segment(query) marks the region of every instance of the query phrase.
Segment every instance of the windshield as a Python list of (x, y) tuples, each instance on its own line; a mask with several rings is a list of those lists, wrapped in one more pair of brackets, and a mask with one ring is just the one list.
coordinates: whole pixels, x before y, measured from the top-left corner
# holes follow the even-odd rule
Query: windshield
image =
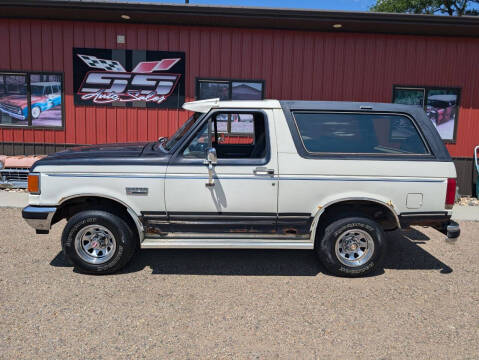
[(165, 150), (169, 151), (171, 149), (187, 134), (192, 127), (203, 114), (203, 113), (196, 112), (180, 127), (166, 143), (164, 146)]
[(31, 85), (31, 94), (34, 96), (42, 96), (43, 94), (44, 87), (36, 85)]

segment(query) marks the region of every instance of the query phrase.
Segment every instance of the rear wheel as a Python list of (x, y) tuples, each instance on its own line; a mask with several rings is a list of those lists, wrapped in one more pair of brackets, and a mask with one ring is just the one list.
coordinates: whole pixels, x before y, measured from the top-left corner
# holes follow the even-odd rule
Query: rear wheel
[(342, 276), (353, 277), (363, 276), (371, 273), (377, 270), (382, 264), (386, 249), (386, 244), (382, 228), (374, 221), (368, 218), (355, 216), (353, 217), (347, 217), (333, 221), (325, 228), (321, 238), (317, 239), (315, 248), (320, 260), (323, 264), (331, 273)]
[(136, 244), (137, 239), (133, 232), (126, 222), (120, 217), (116, 215), (105, 211), (95, 210), (79, 212), (70, 218), (62, 234), (62, 246), (64, 254), (68, 260), (74, 264), (77, 268), (86, 273), (103, 274), (113, 273), (126, 265), (133, 255), (137, 247)]

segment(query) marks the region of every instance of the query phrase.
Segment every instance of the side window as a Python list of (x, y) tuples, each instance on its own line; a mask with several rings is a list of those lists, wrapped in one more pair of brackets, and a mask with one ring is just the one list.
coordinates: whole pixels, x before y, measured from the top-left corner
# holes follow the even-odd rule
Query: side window
[(254, 118), (252, 114), (218, 114), (216, 117), (217, 143), (222, 144), (254, 144), (255, 137), (254, 124)]
[[(267, 140), (266, 137), (266, 123), (262, 113), (239, 113), (227, 112), (223, 113), (219, 112), (211, 115), (211, 144), (216, 150), (218, 159), (260, 159), (265, 157)], [(208, 130), (208, 124), (206, 120), (203, 125), (196, 135), (187, 146), (183, 152), (183, 156), (187, 158), (205, 158), (207, 149), (209, 145)]]
[(410, 118), (400, 115), (368, 114), (342, 113), (317, 113), (295, 112), (293, 115), (306, 151), (313, 153), (385, 154), (428, 154), (428, 151), (417, 129)]

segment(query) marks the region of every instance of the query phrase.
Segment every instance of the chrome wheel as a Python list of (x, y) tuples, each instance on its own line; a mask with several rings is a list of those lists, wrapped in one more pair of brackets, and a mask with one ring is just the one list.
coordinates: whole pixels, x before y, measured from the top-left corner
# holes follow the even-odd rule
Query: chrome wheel
[(370, 260), (374, 252), (374, 242), (372, 236), (366, 231), (359, 229), (352, 229), (344, 232), (337, 238), (335, 246), (335, 252), (338, 259), (344, 265), (351, 267), (358, 267), (364, 264)]
[(32, 117), (35, 119), (39, 117), (41, 112), (40, 108), (37, 106), (36, 106), (32, 108), (31, 113)]
[(110, 230), (103, 226), (99, 225), (88, 225), (80, 230), (75, 237), (75, 248), (78, 255), (82, 260), (91, 264), (101, 264), (106, 262), (112, 258), (116, 249), (116, 240)]

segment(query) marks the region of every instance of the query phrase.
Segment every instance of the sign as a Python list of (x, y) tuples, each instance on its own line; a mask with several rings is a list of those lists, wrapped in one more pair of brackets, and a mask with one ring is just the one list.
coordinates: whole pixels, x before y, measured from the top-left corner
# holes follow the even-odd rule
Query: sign
[(181, 52), (101, 49), (79, 48), (73, 48), (74, 83), (74, 99), (75, 105), (102, 106), (112, 106), (170, 108), (179, 108), (183, 105), (185, 96), (185, 54)]

